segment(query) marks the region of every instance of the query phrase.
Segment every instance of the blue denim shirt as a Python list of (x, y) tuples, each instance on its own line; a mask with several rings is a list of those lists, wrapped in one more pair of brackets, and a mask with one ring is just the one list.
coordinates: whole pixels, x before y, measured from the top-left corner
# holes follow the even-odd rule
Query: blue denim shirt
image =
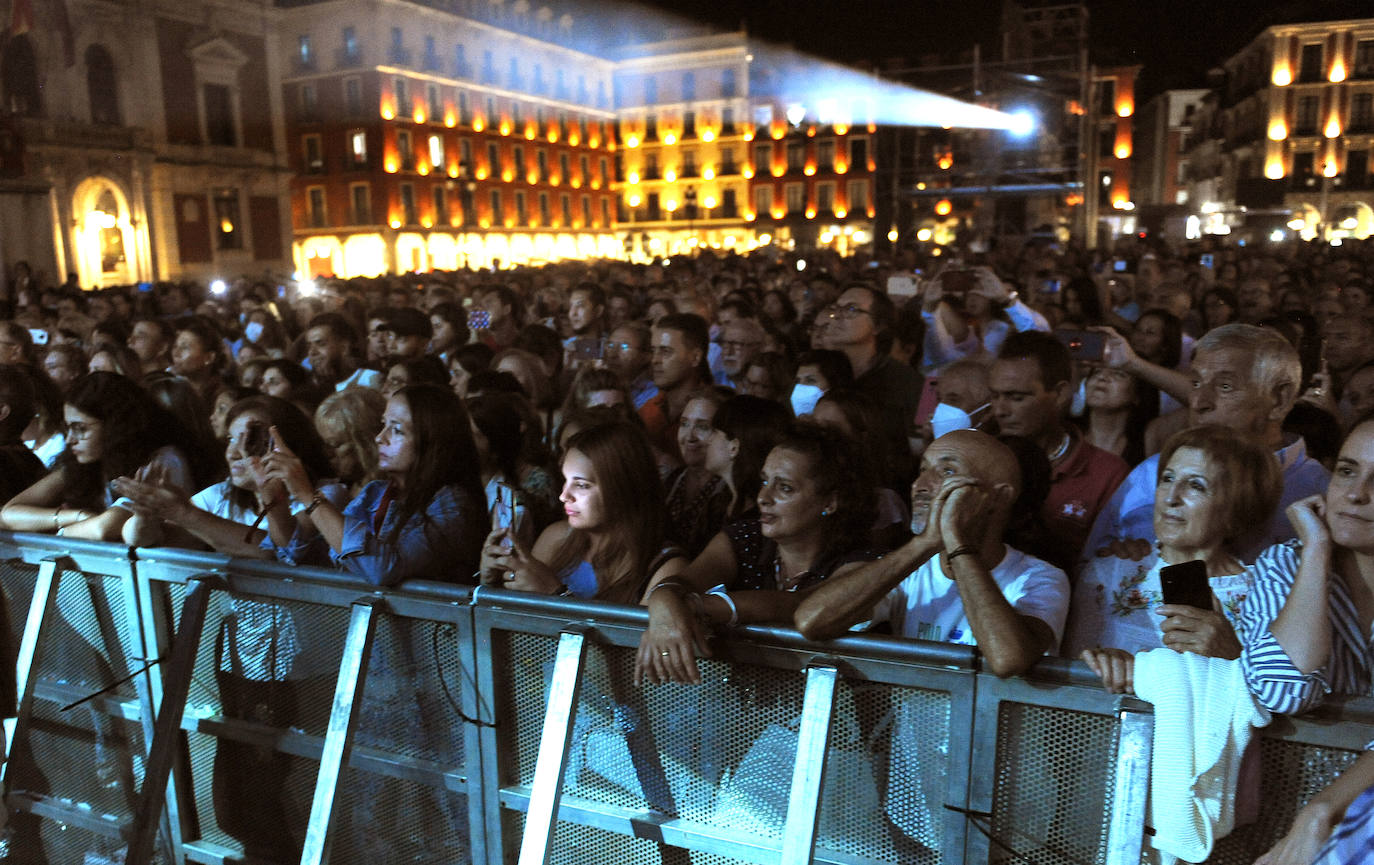
[[(403, 527), (394, 546), (385, 542), (398, 518), (399, 503), (393, 500), (378, 532), (373, 530), (374, 514), (388, 486), (389, 481), (374, 481), (343, 508), (344, 532), (340, 551), (328, 549), (328, 555), (335, 565), (363, 578), (375, 585), (392, 585), (414, 577), (453, 582), (470, 581), (478, 566), (481, 546), (488, 529), (488, 518), (480, 498), (453, 486), (442, 487), (429, 502), (423, 515), (413, 515)], [(286, 547), (277, 549), (277, 558), (293, 563), (308, 564), (319, 555), (311, 548), (321, 542), (321, 537), (302, 538), (298, 530)]]

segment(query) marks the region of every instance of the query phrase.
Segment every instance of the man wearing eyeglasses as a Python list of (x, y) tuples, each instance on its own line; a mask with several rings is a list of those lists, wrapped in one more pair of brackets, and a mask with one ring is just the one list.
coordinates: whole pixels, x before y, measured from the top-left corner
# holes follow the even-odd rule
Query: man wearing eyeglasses
[(638, 322), (626, 322), (616, 327), (611, 333), (605, 348), (605, 364), (625, 383), (636, 411), (659, 393), (653, 379), (651, 365), (651, 355), (648, 349), (651, 334), (648, 327)]
[(893, 359), (890, 355), (896, 316), (894, 305), (887, 295), (864, 283), (850, 285), (828, 309), (826, 339), (830, 347), (846, 353), (855, 375), (855, 389), (869, 397), (880, 410), (885, 434), (895, 463), (903, 486), (910, 479), (906, 472), (909, 462), (908, 437), (914, 435), (913, 424), (920, 397), (921, 379), (914, 369)]
[(761, 351), (765, 335), (762, 325), (754, 318), (737, 318), (722, 327), (720, 341), (722, 351), (720, 371), (714, 377), (718, 384), (733, 388), (739, 392), (743, 392), (743, 380), (744, 372), (751, 360)]

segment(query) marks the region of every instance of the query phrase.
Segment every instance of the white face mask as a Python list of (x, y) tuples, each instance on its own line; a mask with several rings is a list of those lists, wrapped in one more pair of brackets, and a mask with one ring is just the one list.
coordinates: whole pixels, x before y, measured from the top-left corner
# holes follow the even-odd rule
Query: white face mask
[(262, 323), (254, 321), (247, 324), (244, 329), (244, 336), (247, 342), (257, 342), (263, 333), (264, 327)]
[(797, 383), (792, 390), (790, 400), (796, 417), (812, 414), (817, 403), (824, 394), (823, 390), (814, 385)]
[(930, 421), (934, 438), (937, 439), (951, 431), (973, 428), (973, 424), (969, 414), (954, 406), (941, 402), (936, 405)]

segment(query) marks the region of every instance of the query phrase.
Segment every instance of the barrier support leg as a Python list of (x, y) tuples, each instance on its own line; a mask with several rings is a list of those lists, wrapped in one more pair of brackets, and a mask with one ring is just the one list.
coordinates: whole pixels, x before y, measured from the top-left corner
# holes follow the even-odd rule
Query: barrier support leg
[(329, 858), (337, 792), (343, 770), (347, 764), (357, 726), (363, 691), (376, 628), (377, 611), (370, 602), (358, 602), (353, 604), (335, 693), (321, 759), (301, 861), (302, 865), (323, 865)]
[(830, 735), (835, 691), (838, 674), (834, 667), (821, 665), (808, 667), (796, 757), (791, 787), (780, 861), (784, 865), (804, 865), (811, 862), (816, 839), (827, 752)]
[(12, 736), (5, 739), (5, 762), (0, 765), (0, 781), (8, 789), (8, 768), (14, 742), (26, 734), (32, 711), (34, 683), (34, 664), (42, 633), (51, 616), (56, 599), (59, 579), (57, 558), (49, 558), (41, 562), (37, 573), (35, 585), (17, 657), (17, 717)]
[(539, 750), (535, 769), (518, 863), (522, 865), (546, 865), (551, 851), (578, 697), (582, 685), (587, 648), (584, 633), (564, 632), (559, 641)]
[(156, 837), (162, 825), (168, 782), (181, 740), (181, 725), (212, 589), (207, 579), (197, 579), (189, 583), (183, 606), (181, 620), (168, 662), (163, 671), (163, 694), (157, 717), (138, 808), (126, 860), (127, 865), (144, 865), (152, 860)]
[(1153, 713), (1124, 707), (1119, 710), (1120, 727), (1117, 750), (1112, 814), (1108, 831), (1106, 865), (1136, 865), (1140, 862), (1144, 837), (1152, 751)]

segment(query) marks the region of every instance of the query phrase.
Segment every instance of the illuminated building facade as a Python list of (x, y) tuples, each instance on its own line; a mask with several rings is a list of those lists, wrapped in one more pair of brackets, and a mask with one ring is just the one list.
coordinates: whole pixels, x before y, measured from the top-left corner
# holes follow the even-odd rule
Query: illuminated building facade
[(616, 61), (616, 96), (622, 146), (620, 168), (621, 226), (627, 250), (637, 257), (686, 252), (699, 246), (747, 249), (767, 242), (834, 247), (844, 251), (872, 239), (874, 154), (868, 105), (815, 98), (815, 91), (785, 72), (793, 60), (752, 42), (740, 32), (687, 37), (631, 46)]
[(346, 276), (525, 263), (624, 254), (613, 231), (616, 204), (612, 186), (616, 150), (611, 61), (572, 47), (572, 18), (521, 0), (453, 0), (432, 6), (402, 0), (322, 0), (283, 7), (278, 33), (280, 54), (288, 59), (283, 84), (290, 161), (296, 175), (291, 185), (295, 262), (302, 273)]
[(1238, 230), (1257, 236), (1280, 238), (1287, 229), (1306, 239), (1364, 238), (1374, 231), (1374, 180), (1370, 176), (1369, 155), (1374, 146), (1374, 18), (1271, 26), (1222, 65), (1224, 74), (1207, 101), (1189, 143), (1191, 163), (1189, 178), (1194, 233), (1230, 233)]
[(72, 272), (83, 287), (287, 270), (290, 225), (283, 209), (288, 183), (280, 115), (277, 56), (268, 36), (275, 13), (270, 3), (247, 0), (191, 0), (176, 5), (69, 0), (65, 3), (24, 3), (28, 16), (14, 15), (0, 65), (3, 113), (0, 117), (0, 233), (4, 266), (25, 260), (57, 282)]
[(1135, 186), (1134, 198), (1141, 226), (1175, 240), (1185, 238), (1189, 190), (1185, 181), (1189, 166), (1185, 144), (1208, 91), (1204, 89), (1167, 90), (1153, 97), (1137, 111), (1134, 160)]

